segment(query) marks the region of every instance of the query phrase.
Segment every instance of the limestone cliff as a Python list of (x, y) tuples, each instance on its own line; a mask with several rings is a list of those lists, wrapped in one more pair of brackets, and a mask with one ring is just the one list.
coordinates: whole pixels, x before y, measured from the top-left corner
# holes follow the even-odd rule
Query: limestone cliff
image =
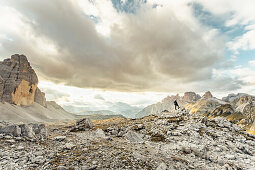
[(38, 80), (37, 76), (35, 72), (30, 65), (26, 57), (27, 56), (15, 54), (10, 57), (12, 58), (6, 59), (2, 62), (0, 62), (0, 101), (5, 102), (12, 103), (18, 105), (30, 105), (34, 103), (34, 100), (35, 92), (37, 88)]
[(47, 105), (46, 101), (45, 94), (46, 93), (42, 92), (41, 91), (38, 87), (35, 92), (34, 101), (42, 106), (46, 107)]
[(16, 54), (7, 59), (0, 63), (0, 120), (5, 120), (13, 122), (29, 122), (40, 121), (38, 122), (47, 121), (57, 120), (64, 119), (72, 119), (75, 117), (67, 112), (60, 106), (53, 102), (47, 102), (44, 93), (37, 87), (38, 83), (38, 79), (35, 72), (28, 61), (26, 56)]

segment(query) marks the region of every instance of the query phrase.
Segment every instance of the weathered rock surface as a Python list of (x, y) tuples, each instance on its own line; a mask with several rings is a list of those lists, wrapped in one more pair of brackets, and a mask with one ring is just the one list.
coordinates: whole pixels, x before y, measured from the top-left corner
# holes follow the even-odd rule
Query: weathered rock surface
[(0, 100), (3, 102), (13, 103), (19, 105), (28, 105), (33, 104), (35, 92), (37, 88), (38, 80), (37, 76), (31, 66), (26, 57), (27, 56), (15, 54), (10, 59), (6, 59), (2, 62), (0, 62)]
[(201, 96), (200, 95), (195, 93), (196, 92), (185, 92), (183, 98), (184, 101), (189, 102), (195, 102), (201, 98)]
[[(69, 132), (76, 125), (71, 122), (66, 122), (62, 124), (54, 124), (47, 126), (48, 130), (48, 138), (42, 142), (36, 142), (6, 135), (0, 135), (0, 169), (156, 169), (160, 170), (173, 169), (254, 169), (255, 165), (255, 136), (242, 131), (237, 125), (233, 124), (224, 118), (218, 117), (211, 119), (194, 114), (165, 112), (160, 116), (149, 116), (138, 119), (115, 119), (100, 121), (93, 121), (94, 127), (85, 131)], [(2, 122), (2, 126), (8, 125), (8, 122)]]
[(82, 119), (80, 119), (76, 121), (76, 125), (73, 127), (72, 127), (70, 131), (72, 132), (85, 131), (90, 129), (93, 128), (93, 124), (90, 119), (84, 118)]
[(47, 138), (47, 130), (45, 124), (29, 123), (31, 124), (16, 124), (4, 126), (0, 127), (0, 134), (9, 135), (15, 137), (23, 137), (33, 139), (38, 139), (43, 140)]
[(38, 88), (36, 88), (34, 99), (34, 101), (44, 107), (48, 106), (47, 105), (46, 101), (45, 94), (44, 92), (40, 92), (42, 91)]
[(222, 98), (223, 101), (228, 102), (233, 102), (234, 100), (238, 100), (243, 96), (247, 94), (244, 93), (240, 93), (236, 94), (229, 94), (225, 97)]
[(67, 112), (60, 106), (55, 102), (47, 102), (44, 93), (37, 87), (38, 81), (37, 75), (31, 66), (26, 57), (27, 56), (21, 55), (16, 54), (11, 56), (11, 58), (7, 59), (0, 63), (0, 120), (7, 120), (13, 122), (34, 122), (51, 121), (57, 119), (74, 119), (74, 116)]
[(222, 117), (226, 117), (234, 113), (235, 112), (231, 105), (229, 104), (226, 104), (222, 105), (218, 107), (210, 114), (208, 115), (211, 117), (218, 117), (218, 116)]
[(201, 97), (205, 99), (213, 98), (213, 96), (210, 91), (208, 91)]
[(203, 97), (195, 103), (187, 104), (185, 107), (185, 109), (189, 111), (189, 113), (194, 114), (194, 113), (203, 114), (210, 113), (215, 110), (218, 106), (225, 104), (227, 104), (227, 103), (218, 99), (214, 98), (205, 98)]

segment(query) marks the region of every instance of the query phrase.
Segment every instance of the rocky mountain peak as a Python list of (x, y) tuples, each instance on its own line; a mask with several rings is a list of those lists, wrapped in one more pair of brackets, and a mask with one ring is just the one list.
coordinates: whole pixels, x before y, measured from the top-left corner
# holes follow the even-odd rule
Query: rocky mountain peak
[(200, 95), (195, 93), (196, 92), (185, 92), (184, 95), (183, 99), (185, 100), (183, 101), (190, 102), (194, 102), (200, 99), (202, 97)]
[[(11, 56), (11, 58), (6, 59), (2, 62), (0, 62), (0, 101), (2, 102), (6, 102), (15, 104), (20, 105), (30, 105), (34, 103), (35, 96), (37, 88), (38, 80), (38, 78), (35, 72), (31, 66), (25, 55), (22, 55), (16, 54)], [(40, 94), (36, 93), (38, 94), (36, 95), (42, 95)]]
[(209, 91), (205, 92), (205, 94), (201, 97), (205, 99), (213, 98), (213, 96), (210, 91)]
[(248, 95), (244, 95), (239, 99), (238, 104), (239, 105), (241, 105), (246, 103), (253, 104), (251, 103), (255, 102), (255, 97)]

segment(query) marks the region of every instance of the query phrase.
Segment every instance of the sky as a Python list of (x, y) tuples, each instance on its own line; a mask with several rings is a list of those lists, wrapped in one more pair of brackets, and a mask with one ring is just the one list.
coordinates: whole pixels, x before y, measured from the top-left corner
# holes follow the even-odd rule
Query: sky
[(0, 60), (8, 58), (13, 54), (25, 54), (39, 77), (39, 86), (46, 94), (47, 99), (55, 101), (71, 112), (79, 112), (85, 110), (106, 110), (125, 106), (142, 108), (150, 104), (158, 102), (168, 95), (177, 93), (182, 94), (187, 91), (194, 91), (202, 95), (206, 91), (210, 90), (216, 97), (222, 97), (228, 94), (241, 92), (255, 95), (255, 19), (254, 0), (160, 0), (46, 0), (42, 1), (36, 0), (0, 0)]

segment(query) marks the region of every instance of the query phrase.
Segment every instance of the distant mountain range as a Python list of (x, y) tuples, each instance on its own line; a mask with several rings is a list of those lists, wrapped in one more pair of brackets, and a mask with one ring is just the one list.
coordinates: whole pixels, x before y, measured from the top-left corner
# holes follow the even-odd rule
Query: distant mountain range
[[(91, 115), (95, 114), (106, 115), (122, 115), (128, 118), (134, 118), (137, 113), (143, 109), (144, 108), (140, 107), (132, 106), (126, 103), (120, 102), (115, 102), (117, 103), (112, 103), (108, 106), (107, 110), (86, 110), (89, 109), (85, 107), (83, 108), (79, 108), (79, 110), (83, 110), (84, 111), (74, 112), (74, 114), (79, 115)], [(72, 106), (64, 106), (64, 108), (71, 111), (73, 110), (77, 110), (77, 108), (75, 108)]]

